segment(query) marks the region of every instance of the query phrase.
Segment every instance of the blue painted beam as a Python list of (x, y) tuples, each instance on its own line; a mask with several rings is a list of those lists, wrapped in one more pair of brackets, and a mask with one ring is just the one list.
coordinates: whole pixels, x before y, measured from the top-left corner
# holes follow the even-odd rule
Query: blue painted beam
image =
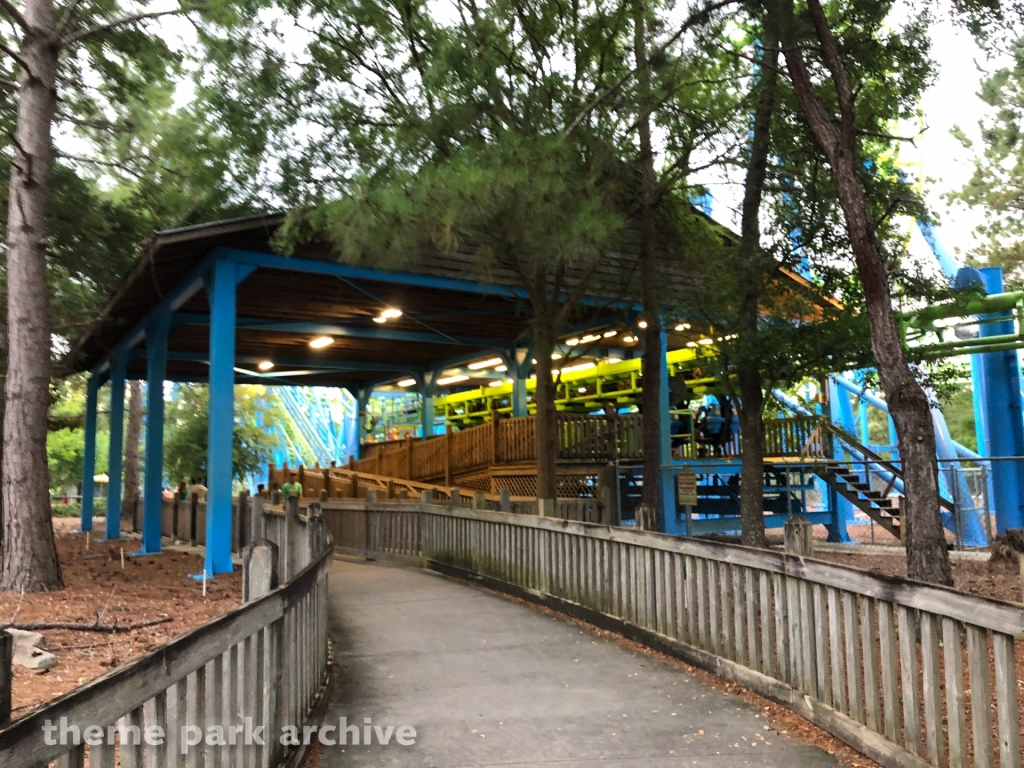
[[(213, 260), (208, 256), (173, 289), (131, 330), (122, 337), (115, 350), (122, 347), (129, 350), (138, 345), (145, 337), (145, 330), (161, 312), (169, 311), (175, 311), (185, 304), (193, 295), (203, 288), (204, 277), (209, 271)], [(100, 361), (97, 370), (103, 372), (107, 371), (110, 367), (111, 361), (115, 353), (112, 351)]]
[(106, 540), (115, 540), (120, 538), (122, 486), (125, 388), (125, 370), (127, 362), (127, 350), (123, 347), (114, 351), (110, 369), (110, 417), (108, 463), (108, 474), (109, 478), (106, 517)]
[[(394, 271), (387, 271), (327, 261), (308, 259), (226, 248), (218, 248), (212, 253), (219, 258), (230, 258), (238, 263), (260, 267), (333, 276), (350, 280), (365, 280), (424, 288), (456, 291), (481, 295), (490, 295), (529, 300), (528, 292), (522, 287), (440, 277), (428, 274)], [(610, 310), (621, 309), (639, 310), (641, 306), (634, 302), (624, 301), (607, 302), (597, 298), (586, 296), (579, 302), (583, 305), (604, 307)]]
[(205, 574), (207, 578), (232, 571), (231, 548), (232, 516), (232, 469), (234, 406), (233, 392), (235, 379), (234, 363), (235, 353), (236, 279), (235, 263), (229, 260), (218, 260), (213, 264), (207, 289), (211, 311), (210, 338), (210, 369), (207, 470), (206, 549)]
[[(261, 361), (269, 359), (277, 365), (324, 371), (392, 371), (398, 373), (415, 373), (423, 370), (419, 367), (400, 364), (351, 361), (339, 361), (311, 358), (282, 358), (274, 356), (268, 358), (248, 355), (235, 356), (235, 364), (258, 365)], [(209, 363), (210, 356), (203, 352), (187, 352), (173, 351), (168, 353), (168, 360)]]
[[(1021, 399), (1021, 372), (1016, 350), (982, 354), (985, 385), (985, 399), (989, 444), (982, 452), (991, 457), (1024, 456), (1024, 418)], [(1024, 462), (1012, 461), (993, 461), (992, 468), (997, 533), (1002, 534), (1009, 528), (1024, 527)], [(979, 323), (979, 334), (983, 337), (1014, 333), (1014, 322), (1009, 312), (996, 315), (979, 316), (979, 320), (990, 321)], [(1004, 287), (1001, 267), (980, 269), (988, 295), (1001, 293)], [(996, 322), (990, 322), (996, 318), (1002, 318)]]
[(94, 480), (95, 472), (98, 390), (101, 384), (101, 377), (96, 373), (92, 373), (87, 383), (82, 486), (81, 515), (80, 530), (84, 532), (93, 531), (94, 498), (95, 492)]
[[(236, 327), (240, 329), (293, 333), (307, 333), (311, 335), (327, 335), (341, 337), (374, 339), (415, 343), (427, 343), (470, 346), (490, 348), (507, 345), (509, 341), (489, 338), (457, 336), (439, 333), (393, 330), (382, 326), (368, 327), (321, 322), (272, 320), (255, 318), (237, 318)], [(210, 318), (206, 315), (186, 313), (178, 313), (177, 318), (182, 324), (193, 325), (209, 325)]]
[(167, 341), (170, 312), (161, 312), (147, 331), (146, 341), (147, 349), (147, 407), (146, 426), (142, 542), (140, 554), (157, 554), (161, 552), (162, 485), (163, 475), (164, 381), (166, 374)]

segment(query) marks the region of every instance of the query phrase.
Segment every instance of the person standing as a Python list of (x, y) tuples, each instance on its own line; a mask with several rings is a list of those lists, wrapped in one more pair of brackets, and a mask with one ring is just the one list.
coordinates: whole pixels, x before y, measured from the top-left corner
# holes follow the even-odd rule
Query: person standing
[(291, 472), (289, 476), (289, 481), (284, 484), (281, 489), (283, 499), (286, 503), (290, 498), (295, 497), (301, 499), (303, 492), (302, 485), (298, 481), (297, 472)]

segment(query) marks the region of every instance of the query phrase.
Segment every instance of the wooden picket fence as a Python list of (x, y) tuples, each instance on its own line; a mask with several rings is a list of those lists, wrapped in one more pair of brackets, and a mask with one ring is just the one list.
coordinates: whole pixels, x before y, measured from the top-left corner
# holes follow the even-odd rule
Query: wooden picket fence
[[(327, 575), (334, 547), (315, 508), (305, 518), (282, 510), (264, 510), (262, 500), (253, 500), (253, 530), (261, 527), (278, 546), (260, 544), (246, 552), (267, 567), (245, 570), (247, 603), (59, 698), (0, 729), (0, 765), (4, 768), (83, 768), (87, 759), (89, 768), (177, 768), (187, 765), (241, 765), (263, 768), (277, 766), (294, 756), (295, 748), (279, 745), (283, 725), (302, 726), (315, 719), (314, 710), (324, 693), (328, 670), (327, 639)], [(245, 728), (246, 720), (265, 726), (263, 746), (242, 736), (234, 747), (193, 746), (187, 756), (181, 752), (182, 726)], [(75, 744), (73, 735), (62, 745), (57, 734), (48, 745), (43, 727), (63, 720), (78, 731), (80, 743)], [(283, 558), (284, 583), (278, 587), (274, 563), (278, 547), (294, 554)], [(136, 737), (158, 726), (166, 736), (162, 745), (150, 744)], [(88, 726), (99, 727), (100, 737), (84, 732)], [(115, 743), (107, 741), (108, 728), (114, 729)], [(103, 743), (83, 743), (86, 736)]]
[(532, 516), (413, 503), (332, 502), (323, 512), (338, 547), (350, 552), (416, 558), (441, 571), (481, 579), (488, 585), (549, 605), (672, 654), (785, 705), (888, 768), (1020, 768), (1022, 719), (1017, 697), (1024, 619), (1022, 606), (785, 554), (634, 530)]

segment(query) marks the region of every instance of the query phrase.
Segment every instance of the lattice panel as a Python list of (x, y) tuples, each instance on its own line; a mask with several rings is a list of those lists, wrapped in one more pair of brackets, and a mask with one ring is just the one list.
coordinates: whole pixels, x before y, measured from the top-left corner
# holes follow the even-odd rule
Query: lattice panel
[(463, 490), (467, 490), (478, 491), (486, 493), (491, 493), (491, 478), (489, 473), (485, 472), (481, 473), (474, 473), (456, 477), (454, 480), (453, 485)]
[[(595, 498), (597, 494), (597, 486), (598, 478), (597, 474), (558, 474), (557, 479), (558, 498)], [(513, 496), (536, 497), (537, 489), (537, 480), (536, 475), (521, 474), (507, 475), (495, 474), (493, 478), (493, 484), (488, 490), (493, 493), (497, 493), (501, 488), (508, 488)]]

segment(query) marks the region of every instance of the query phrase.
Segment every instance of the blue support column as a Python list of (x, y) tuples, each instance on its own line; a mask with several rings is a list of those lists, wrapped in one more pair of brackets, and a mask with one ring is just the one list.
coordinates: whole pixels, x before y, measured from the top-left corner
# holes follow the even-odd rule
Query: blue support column
[(94, 478), (95, 472), (97, 417), (97, 409), (98, 391), (101, 384), (101, 377), (94, 371), (90, 376), (87, 386), (85, 422), (83, 472), (81, 490), (82, 498), (80, 532), (93, 531), (94, 496), (95, 492)]
[(422, 400), (421, 427), (422, 439), (428, 439), (434, 435), (435, 420), (434, 399), (436, 392), (436, 385), (437, 371), (426, 371), (421, 378), (419, 390)]
[(115, 351), (110, 363), (110, 416), (108, 466), (109, 481), (108, 486), (106, 518), (106, 540), (115, 540), (120, 537), (123, 456), (125, 385), (127, 358), (127, 350), (122, 348)]
[(163, 457), (164, 397), (164, 381), (166, 374), (167, 340), (170, 316), (169, 312), (161, 312), (146, 332), (147, 356), (147, 398), (143, 524), (141, 554), (160, 554), (161, 548)]
[(661, 332), (659, 339), (658, 359), (661, 363), (657, 372), (660, 383), (658, 408), (661, 416), (659, 423), (659, 458), (662, 508), (659, 512), (659, 530), (666, 533), (675, 517), (676, 509), (675, 474), (672, 467), (671, 440), (671, 422), (668, 365), (666, 358), (667, 346), (667, 333)]
[(232, 518), (232, 460), (234, 416), (233, 412), (236, 300), (236, 278), (234, 262), (220, 259), (214, 263), (207, 288), (211, 311), (208, 437), (206, 528), (206, 555), (205, 570), (207, 578), (232, 571), (231, 548)]
[(512, 349), (509, 354), (503, 356), (508, 372), (513, 384), (512, 405), (512, 417), (523, 417), (528, 415), (528, 397), (527, 382), (531, 368), (532, 352), (530, 348), (521, 348)]
[[(852, 404), (849, 392), (839, 387), (831, 375), (828, 379), (828, 391), (829, 417), (832, 422), (851, 434), (856, 434)], [(834, 503), (832, 524), (828, 525), (828, 540), (832, 542), (849, 543), (851, 540), (846, 526), (853, 519), (853, 504), (834, 493), (829, 497)], [(833, 457), (841, 462), (845, 458), (842, 448), (837, 445)]]
[(356, 431), (357, 443), (357, 448), (356, 455), (359, 460), (365, 457), (363, 447), (366, 441), (367, 431), (366, 423), (368, 415), (367, 410), (369, 401), (372, 395), (372, 388), (368, 387), (360, 388), (354, 393), (357, 401), (357, 427)]
[[(985, 384), (984, 401), (988, 434), (988, 446), (979, 446), (979, 452), (990, 457), (1024, 457), (1024, 417), (1021, 400), (1021, 373), (1016, 350), (983, 353), (984, 380)], [(997, 533), (1002, 534), (1009, 528), (1024, 528), (1024, 513), (1022, 509), (1024, 498), (1024, 461), (992, 461), (992, 472)], [(979, 327), (979, 336), (984, 337), (1015, 333), (1014, 323), (1009, 312), (978, 319), (1007, 318), (996, 322), (982, 322)], [(980, 270), (988, 295), (1003, 292), (1002, 268), (993, 267)]]

